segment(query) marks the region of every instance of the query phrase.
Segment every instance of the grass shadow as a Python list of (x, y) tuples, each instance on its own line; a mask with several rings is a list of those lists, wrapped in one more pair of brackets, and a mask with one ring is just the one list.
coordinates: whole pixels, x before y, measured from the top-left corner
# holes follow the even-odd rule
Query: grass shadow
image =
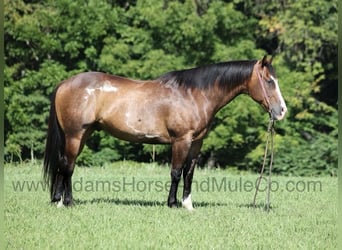
[[(239, 204), (238, 207), (241, 208), (249, 208), (262, 209), (266, 211), (267, 211), (267, 207), (265, 203), (261, 203), (255, 204), (255, 207), (253, 203), (248, 203), (246, 204)], [(269, 210), (275, 209), (274, 208), (270, 203)]]
[[(100, 198), (95, 198), (87, 200), (75, 199), (74, 200), (74, 204), (77, 205), (99, 204), (104, 203), (116, 205), (137, 206), (152, 207), (156, 207), (167, 206), (166, 201), (162, 202), (154, 200), (149, 200), (123, 199), (115, 198), (104, 197)], [(228, 203), (212, 202), (194, 202), (193, 204), (195, 208), (204, 207), (211, 207), (228, 206)], [(177, 203), (178, 207), (182, 207), (181, 201)]]
[(228, 203), (214, 202), (194, 202), (193, 205), (195, 208), (198, 207), (215, 207), (224, 206), (228, 206)]
[(98, 204), (104, 203), (118, 205), (137, 206), (153, 207), (160, 206), (165, 206), (166, 204), (165, 202), (155, 201), (157, 200), (152, 201), (146, 200), (136, 200), (124, 199), (114, 198), (110, 198), (106, 197), (108, 198), (94, 198), (90, 200), (85, 200), (75, 199), (74, 201), (75, 205), (79, 205)]

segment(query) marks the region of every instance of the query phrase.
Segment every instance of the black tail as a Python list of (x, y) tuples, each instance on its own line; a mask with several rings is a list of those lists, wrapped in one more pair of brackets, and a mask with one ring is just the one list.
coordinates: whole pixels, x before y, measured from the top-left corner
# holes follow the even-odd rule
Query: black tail
[(55, 103), (55, 99), (57, 88), (53, 94), (51, 101), (50, 113), (49, 116), (47, 137), (44, 158), (43, 172), (45, 181), (50, 185), (50, 190), (51, 200), (53, 195), (54, 189), (54, 182), (56, 181), (56, 177), (58, 172), (59, 166), (64, 153), (65, 142), (65, 138), (64, 133), (61, 128), (58, 121), (56, 113)]

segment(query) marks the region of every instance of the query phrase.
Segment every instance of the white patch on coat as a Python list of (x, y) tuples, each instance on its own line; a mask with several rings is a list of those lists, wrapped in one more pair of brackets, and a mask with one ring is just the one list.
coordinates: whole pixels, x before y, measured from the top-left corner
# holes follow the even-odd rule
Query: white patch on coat
[[(100, 87), (94, 88), (87, 88), (85, 89), (88, 95), (92, 95), (96, 90), (98, 90), (102, 92), (117, 92), (118, 90), (118, 88), (112, 85), (109, 81), (105, 81)], [(85, 97), (83, 98), (87, 99), (87, 97)]]
[(146, 134), (145, 137), (148, 138), (157, 138), (160, 136), (158, 135), (150, 134)]
[(90, 95), (97, 89), (91, 88), (86, 88), (86, 91), (88, 95)]
[(109, 81), (105, 81), (103, 85), (98, 89), (105, 92), (115, 92), (119, 89), (118, 88), (112, 85)]

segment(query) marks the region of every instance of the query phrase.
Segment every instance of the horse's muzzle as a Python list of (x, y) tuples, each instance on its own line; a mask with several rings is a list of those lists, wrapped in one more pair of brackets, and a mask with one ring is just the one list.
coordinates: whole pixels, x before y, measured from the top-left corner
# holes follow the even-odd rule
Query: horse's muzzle
[(270, 116), (271, 119), (274, 120), (282, 120), (284, 118), (287, 111), (287, 107), (285, 106), (280, 106), (275, 108), (273, 107), (271, 108), (269, 112)]

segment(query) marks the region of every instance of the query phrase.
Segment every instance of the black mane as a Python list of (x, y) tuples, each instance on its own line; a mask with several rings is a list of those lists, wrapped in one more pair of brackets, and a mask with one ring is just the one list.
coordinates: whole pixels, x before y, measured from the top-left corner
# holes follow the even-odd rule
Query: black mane
[(190, 69), (169, 72), (161, 76), (157, 79), (163, 84), (168, 84), (174, 86), (189, 88), (193, 88), (206, 89), (214, 85), (217, 80), (219, 87), (225, 88), (231, 86), (235, 86), (241, 84), (246, 81), (250, 78), (253, 71), (253, 68), (257, 60), (251, 60), (249, 61), (235, 61), (225, 62), (214, 64), (202, 66)]

